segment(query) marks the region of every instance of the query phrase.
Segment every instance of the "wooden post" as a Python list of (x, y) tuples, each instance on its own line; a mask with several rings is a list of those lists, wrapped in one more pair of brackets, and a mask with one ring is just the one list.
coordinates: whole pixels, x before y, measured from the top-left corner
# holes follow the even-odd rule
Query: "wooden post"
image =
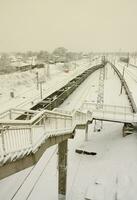
[(67, 144), (68, 140), (64, 140), (64, 141), (58, 144), (58, 200), (65, 200), (66, 198), (66, 191), (67, 175)]

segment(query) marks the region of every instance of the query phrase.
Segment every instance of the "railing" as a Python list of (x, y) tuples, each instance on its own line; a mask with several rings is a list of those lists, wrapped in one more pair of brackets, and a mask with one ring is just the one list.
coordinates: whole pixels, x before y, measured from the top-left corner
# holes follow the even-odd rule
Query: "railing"
[[(128, 113), (132, 113), (132, 107), (130, 106), (124, 106), (114, 105), (102, 104), (102, 108), (99, 110), (110, 111), (117, 112)], [(90, 110), (88, 109), (92, 110), (95, 110), (97, 106), (97, 104), (95, 103), (93, 103), (89, 101), (85, 101), (82, 105), (81, 107), (82, 111), (83, 109), (86, 110)]]
[[(77, 125), (85, 125), (88, 121), (92, 121), (94, 119), (119, 122), (126, 123), (130, 123), (137, 122), (137, 114), (131, 112), (130, 107), (126, 107), (110, 105), (103, 105), (101, 110), (95, 109), (97, 105), (90, 102), (85, 102), (81, 108), (81, 110), (77, 111), (73, 110), (72, 112), (63, 110), (57, 108), (52, 111), (46, 110), (42, 111), (20, 110), (17, 111), (22, 112), (28, 113), (32, 116), (25, 120), (10, 119), (6, 120), (3, 117), (0, 121), (0, 164), (2, 165), (7, 162), (10, 162), (23, 157), (31, 153), (35, 153), (38, 149), (45, 141), (48, 138), (57, 135), (71, 134), (74, 130)], [(10, 113), (9, 111), (6, 113)]]
[(51, 136), (56, 135), (72, 133), (76, 126), (76, 125), (81, 124), (86, 124), (88, 120), (92, 117), (91, 113), (86, 113), (78, 111), (75, 111), (70, 114), (62, 113), (65, 111), (59, 112), (51, 111), (45, 110), (47, 111), (42, 111), (35, 115), (32, 119), (24, 120), (5, 120), (4, 122), (4, 119), (0, 121), (1, 126), (0, 131), (0, 162), (2, 166), (5, 162), (10, 162), (17, 159), (25, 156), (31, 153), (35, 153), (37, 150), (41, 145), (48, 137), (53, 137)]
[(106, 121), (109, 121), (123, 123), (136, 123), (137, 121), (137, 114), (131, 113), (127, 113), (117, 112), (111, 111), (95, 110), (94, 112), (94, 109), (92, 115), (94, 120), (95, 119)]
[(137, 122), (137, 114), (133, 113), (130, 106), (122, 106), (110, 105), (104, 104), (102, 105), (102, 109), (96, 109), (96, 104), (91, 102), (84, 102), (81, 108), (82, 109), (86, 111), (88, 110), (88, 111), (92, 112), (92, 115), (93, 119), (98, 119), (102, 120), (118, 122), (125, 123), (132, 123)]
[(29, 119), (33, 117), (34, 115), (38, 113), (38, 111), (32, 110), (20, 109), (12, 108), (8, 110), (3, 111), (5, 112), (0, 113), (0, 120), (4, 119), (9, 120), (15, 119), (19, 116), (22, 115), (22, 114), (27, 116), (27, 119)]

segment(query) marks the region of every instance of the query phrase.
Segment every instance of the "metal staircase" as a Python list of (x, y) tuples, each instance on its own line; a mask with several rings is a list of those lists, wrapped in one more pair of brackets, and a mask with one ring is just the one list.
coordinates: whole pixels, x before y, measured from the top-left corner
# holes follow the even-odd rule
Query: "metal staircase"
[(71, 112), (62, 110), (57, 108), (52, 111), (47, 110), (41, 111), (23, 110), (22, 112), (28, 114), (30, 119), (23, 120), (9, 119), (10, 120), (4, 119), (6, 115), (8, 119), (9, 117), (18, 115), (18, 111), (21, 114), (21, 110), (14, 109), (7, 111), (8, 112), (3, 114), (3, 119), (1, 115), (0, 126), (0, 164), (1, 166), (8, 162), (11, 162), (24, 157), (30, 154), (35, 154), (43, 143), (50, 137), (68, 134), (72, 134), (77, 126), (81, 127), (87, 124), (87, 122), (95, 120), (110, 121), (122, 123), (133, 123), (137, 122), (137, 114), (130, 112), (131, 108), (127, 107), (106, 105), (102, 105), (102, 109), (96, 109), (97, 104), (94, 104), (89, 102), (85, 102), (82, 107), (83, 111), (75, 111), (75, 110)]
[[(30, 119), (22, 120), (10, 119), (9, 120), (5, 119), (1, 119), (0, 122), (1, 127), (0, 130), (0, 164), (1, 166), (8, 162), (11, 162), (24, 157), (29, 154), (33, 154), (40, 148), (41, 144), (43, 144), (47, 138), (57, 135), (63, 135), (68, 134), (73, 132), (76, 126), (86, 124), (87, 121), (91, 119), (92, 115), (88, 111), (87, 113), (76, 111), (72, 112), (66, 112), (59, 110), (57, 113), (57, 109), (56, 109), (52, 111), (46, 110), (42, 111), (38, 111), (26, 110), (25, 113), (29, 113), (29, 115)], [(15, 113), (18, 114), (17, 109), (15, 110), (10, 110), (6, 112), (8, 113), (4, 113), (3, 117), (7, 116), (8, 118), (12, 115), (16, 116)]]

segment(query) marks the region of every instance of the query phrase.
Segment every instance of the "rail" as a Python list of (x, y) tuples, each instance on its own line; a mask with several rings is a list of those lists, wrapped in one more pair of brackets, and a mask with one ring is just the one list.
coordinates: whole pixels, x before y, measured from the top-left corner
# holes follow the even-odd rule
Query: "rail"
[(119, 71), (115, 66), (115, 64), (114, 66), (111, 62), (107, 61), (112, 67), (114, 69), (118, 76), (120, 80), (124, 87), (126, 93), (128, 97), (128, 99), (130, 103), (132, 110), (134, 113), (137, 113), (137, 108), (134, 100), (131, 92), (125, 80), (122, 75)]
[[(82, 120), (87, 116), (86, 113), (80, 113), (77, 111), (72, 113), (64, 112), (66, 113), (60, 112), (56, 112), (55, 108), (59, 106), (81, 83), (91, 74), (95, 71), (105, 66), (102, 64), (97, 64), (99, 65), (93, 66), (85, 71), (74, 78), (63, 87), (53, 93), (35, 105), (29, 110), (11, 109), (5, 112), (0, 115), (0, 165), (11, 162), (24, 157), (27, 155), (34, 154), (44, 141), (48, 138), (57, 135), (72, 134), (76, 126), (84, 124)], [(53, 113), (49, 111), (55, 109)]]
[[(79, 84), (89, 75), (89, 69), (88, 71), (77, 77), (65, 86), (58, 91), (52, 96), (55, 98), (46, 98), (29, 110), (24, 110), (12, 109), (5, 112), (0, 116), (0, 164), (4, 169), (5, 164), (12, 163), (32, 155), (36, 155), (39, 150), (46, 142), (48, 139), (52, 143), (50, 140), (55, 139), (56, 141), (56, 136), (61, 136), (69, 138), (74, 132), (77, 127), (85, 127), (87, 123), (91, 122), (95, 119), (106, 121), (112, 121), (122, 123), (132, 123), (137, 122), (137, 114), (135, 114), (135, 106), (131, 100), (131, 107), (126, 107), (110, 105), (102, 105), (102, 107), (99, 111), (95, 109), (96, 105), (90, 102), (85, 102), (82, 107), (78, 110), (69, 111), (65, 111), (55, 107), (61, 104), (67, 97), (71, 93), (67, 92), (71, 89), (71, 92), (73, 92), (77, 86)], [(90, 71), (90, 74), (96, 70), (102, 67), (102, 65), (97, 65), (99, 66), (93, 68)], [(123, 80), (119, 71), (115, 69), (121, 80)], [(37, 158), (35, 158), (35, 161), (30, 162), (30, 166), (36, 162), (37, 162)], [(128, 88), (127, 86), (126, 89), (127, 93), (130, 94)], [(131, 108), (134, 109), (134, 113), (130, 112)], [(6, 175), (1, 175), (2, 178)], [(126, 87), (126, 82), (124, 82), (124, 83)], [(46, 103), (48, 99), (48, 104)], [(57, 143), (55, 141), (53, 144)], [(24, 163), (24, 168), (26, 167)]]

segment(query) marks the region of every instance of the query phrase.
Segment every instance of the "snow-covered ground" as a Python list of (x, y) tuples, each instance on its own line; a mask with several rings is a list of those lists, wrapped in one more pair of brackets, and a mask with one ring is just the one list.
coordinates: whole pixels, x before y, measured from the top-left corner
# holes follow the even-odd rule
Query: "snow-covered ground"
[(121, 84), (120, 80), (118, 79), (117, 75), (109, 64), (108, 63), (105, 67), (105, 73), (104, 90), (104, 103), (107, 104), (118, 105), (125, 106), (129, 106), (129, 103), (126, 95), (124, 89), (122, 94), (120, 94)]
[[(87, 197), (87, 199), (98, 199), (109, 200), (116, 199), (125, 200), (136, 199), (136, 194), (137, 182), (136, 180), (137, 176), (136, 172), (137, 162), (136, 153), (137, 149), (136, 142), (136, 135), (129, 136), (125, 138), (122, 138), (121, 131), (122, 126), (118, 124), (108, 123), (104, 123), (103, 129), (101, 133), (94, 133), (92, 126), (89, 131), (90, 135), (88, 142), (83, 142), (84, 136), (78, 133), (75, 139), (72, 143), (77, 143), (72, 149), (69, 153), (70, 157), (70, 161), (68, 167), (68, 182), (73, 185), (69, 187), (68, 183), (68, 192), (67, 199), (77, 199), (81, 200)], [(81, 148), (90, 151), (96, 152), (98, 156), (76, 155), (74, 151), (77, 148)], [(81, 136), (81, 141), (79, 140)], [(117, 195), (117, 198), (114, 197)]]
[[(89, 126), (89, 137), (88, 141), (84, 141), (85, 135), (83, 130), (77, 130), (76, 135), (74, 139), (69, 140), (68, 151), (68, 168), (67, 191), (67, 200), (83, 200), (84, 198), (96, 200), (136, 200), (137, 180), (137, 174), (136, 170), (137, 166), (137, 155), (136, 134), (131, 135), (124, 138), (122, 136), (122, 124), (104, 122), (102, 132), (94, 132), (94, 124)], [(34, 168), (30, 168), (6, 178), (0, 181), (0, 186), (1, 190), (0, 195), (0, 200), (7, 200), (11, 199), (15, 192), (29, 172), (31, 172), (30, 174), (14, 198), (14, 200), (27, 200), (25, 199), (34, 200), (38, 199), (57, 200), (57, 181), (58, 177), (57, 172), (57, 146), (53, 146), (46, 151), (39, 162)], [(66, 110), (78, 109), (84, 100), (95, 102), (97, 101), (99, 77), (99, 71), (96, 71), (73, 93), (70, 96), (60, 107)], [(120, 88), (121, 84), (117, 76), (111, 68), (109, 64), (106, 67), (106, 74), (104, 84), (104, 103), (117, 105), (128, 106), (129, 104), (126, 96), (124, 92), (120, 96)], [(78, 154), (74, 153), (76, 148), (80, 148), (96, 152), (96, 156)], [(36, 180), (37, 180), (37, 184), (35, 185)]]
[[(39, 81), (45, 81), (42, 86), (43, 90), (43, 98), (46, 97), (55, 91), (63, 86), (69, 81), (79, 74), (86, 70), (88, 68), (95, 65), (95, 64), (100, 61), (93, 61), (90, 66), (89, 63), (86, 59), (82, 59), (84, 60), (77, 61), (76, 64), (74, 62), (70, 63), (70, 69), (69, 73), (65, 73), (63, 69), (63, 64), (50, 65), (49, 67), (50, 75), (48, 78), (46, 75), (46, 67), (41, 69), (36, 69), (24, 72), (17, 72), (12, 74), (0, 75), (0, 102), (2, 106), (0, 108), (0, 112), (1, 112), (12, 107), (28, 108), (32, 107), (32, 104), (37, 103), (41, 98), (40, 90), (41, 89), (37, 90), (37, 85), (36, 72), (40, 73), (39, 74)], [(10, 92), (14, 92), (15, 98), (11, 98), (10, 96)]]

